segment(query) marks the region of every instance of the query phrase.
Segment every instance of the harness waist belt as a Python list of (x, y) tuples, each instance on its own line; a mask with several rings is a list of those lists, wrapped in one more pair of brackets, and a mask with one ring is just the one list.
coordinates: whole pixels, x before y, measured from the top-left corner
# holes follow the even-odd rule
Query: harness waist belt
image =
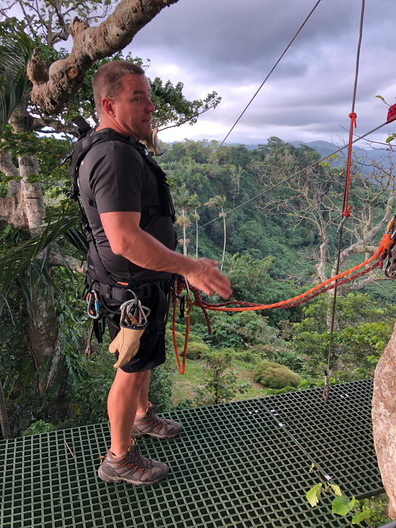
[(128, 290), (121, 287), (115, 287), (95, 281), (91, 288), (96, 291), (107, 300), (114, 300), (120, 303), (123, 303), (133, 298), (133, 296), (129, 290), (132, 290), (140, 300), (142, 299), (151, 297), (152, 293), (152, 287), (155, 286), (161, 289), (167, 293), (169, 290), (168, 281), (154, 281), (145, 283), (135, 286), (132, 285), (128, 287)]

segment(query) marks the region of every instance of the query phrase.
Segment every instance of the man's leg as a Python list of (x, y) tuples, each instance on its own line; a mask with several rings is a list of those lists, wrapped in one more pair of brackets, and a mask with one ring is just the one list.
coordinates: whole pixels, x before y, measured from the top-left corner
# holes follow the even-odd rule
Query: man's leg
[(136, 417), (141, 416), (145, 414), (149, 405), (148, 397), (150, 381), (150, 375), (151, 371), (150, 370), (146, 372), (150, 373), (141, 385), (140, 390), (138, 396), (137, 404)]
[(117, 373), (110, 391), (108, 399), (108, 412), (111, 429), (111, 451), (114, 455), (119, 456), (125, 453), (128, 449), (131, 443), (131, 435), (135, 418), (136, 412), (144, 413), (148, 405), (147, 399), (150, 377), (150, 370), (134, 373), (127, 373), (117, 368)]

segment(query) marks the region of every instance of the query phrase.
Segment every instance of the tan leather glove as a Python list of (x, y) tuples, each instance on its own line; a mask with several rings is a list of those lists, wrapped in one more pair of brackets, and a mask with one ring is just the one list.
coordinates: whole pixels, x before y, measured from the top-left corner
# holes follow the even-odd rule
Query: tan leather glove
[(131, 360), (136, 354), (139, 348), (140, 344), (140, 339), (145, 329), (140, 330), (127, 328), (121, 326), (120, 331), (115, 338), (109, 345), (109, 351), (112, 353), (118, 352), (119, 354), (118, 361), (114, 364), (114, 368), (118, 368), (123, 366)]

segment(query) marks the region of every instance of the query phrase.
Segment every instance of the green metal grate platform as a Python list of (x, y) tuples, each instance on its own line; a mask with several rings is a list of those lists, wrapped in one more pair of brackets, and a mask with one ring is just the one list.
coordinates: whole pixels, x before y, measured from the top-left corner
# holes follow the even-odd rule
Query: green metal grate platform
[[(371, 433), (371, 407), (372, 381), (367, 380), (332, 387), (330, 401), (326, 404), (319, 389), (171, 413), (167, 415), (182, 422), (184, 429), (180, 437), (166, 442), (150, 439), (139, 443), (143, 454), (167, 463), (171, 468), (166, 480), (154, 486), (137, 488), (125, 484), (109, 485), (96, 478), (99, 456), (106, 453), (110, 437), (108, 424), (76, 428), (0, 442), (0, 528), (125, 528), (185, 528), (252, 527), (281, 528), (336, 527), (351, 526), (346, 518), (331, 514), (331, 498), (323, 498), (319, 506), (312, 510), (304, 495), (318, 480), (317, 474), (308, 473), (313, 459), (348, 495), (363, 496), (382, 492), (382, 485), (374, 451)], [(73, 452), (74, 459), (65, 445), (65, 440)]]

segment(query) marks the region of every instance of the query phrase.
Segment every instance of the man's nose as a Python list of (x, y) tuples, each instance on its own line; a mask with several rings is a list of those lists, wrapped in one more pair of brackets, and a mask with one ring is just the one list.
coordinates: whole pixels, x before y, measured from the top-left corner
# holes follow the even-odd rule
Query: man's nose
[(147, 111), (151, 113), (155, 111), (156, 109), (155, 105), (150, 101), (152, 100), (150, 100), (148, 105), (147, 107)]

